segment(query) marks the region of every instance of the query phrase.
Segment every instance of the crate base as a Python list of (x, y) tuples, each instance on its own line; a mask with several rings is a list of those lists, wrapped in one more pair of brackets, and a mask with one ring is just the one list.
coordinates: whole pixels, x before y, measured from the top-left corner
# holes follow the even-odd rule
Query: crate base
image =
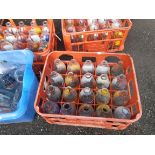
[(68, 122), (70, 121), (65, 122), (64, 120), (64, 122), (59, 120), (48, 118), (50, 119), (43, 118), (45, 119), (47, 123), (51, 124), (68, 126), (83, 127), (99, 128), (104, 129), (120, 130), (124, 130), (130, 125), (132, 124), (130, 123), (131, 124), (127, 124), (123, 125), (118, 123), (119, 124), (114, 123), (112, 126), (111, 123), (110, 123), (105, 126), (105, 123), (104, 125), (100, 125), (103, 124), (99, 122), (97, 123), (85, 121), (83, 122), (76, 121), (72, 121)]

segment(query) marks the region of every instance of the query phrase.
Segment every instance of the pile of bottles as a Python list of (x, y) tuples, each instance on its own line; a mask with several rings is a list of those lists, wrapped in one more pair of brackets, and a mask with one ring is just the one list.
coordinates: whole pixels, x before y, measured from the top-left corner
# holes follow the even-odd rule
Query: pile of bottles
[(18, 103), (21, 97), (22, 93), (22, 86), (24, 73), (25, 67), (25, 65), (20, 65), (12, 63), (5, 61), (1, 61), (0, 64), (0, 114), (2, 114), (12, 112), (16, 110), (18, 106)]
[[(124, 36), (124, 31), (120, 29), (123, 25), (122, 22), (122, 20), (118, 19), (66, 19), (65, 22), (65, 26), (66, 32), (70, 33), (71, 35), (70, 34), (71, 43), (74, 43), (83, 42), (87, 40), (88, 41), (106, 40), (107, 38), (109, 45), (108, 43), (108, 47), (109, 51), (111, 49), (119, 48), (121, 44), (121, 38), (125, 37)], [(83, 50), (83, 48), (81, 44), (79, 47), (77, 45), (73, 45), (73, 50), (77, 51), (79, 50)], [(86, 35), (82, 32), (86, 32), (91, 32), (91, 34)], [(76, 34), (75, 32), (81, 32), (80, 34)], [(118, 40), (113, 40), (109, 41), (109, 39), (116, 39)], [(109, 29), (114, 30), (112, 31), (108, 31)], [(103, 30), (101, 31), (96, 31), (98, 30)]]
[(74, 32), (81, 32), (97, 30), (108, 29), (119, 28), (123, 25), (120, 23), (122, 23), (120, 19), (66, 19), (65, 22), (66, 27), (66, 31), (71, 33)]
[(0, 50), (11, 50), (16, 49), (14, 50), (23, 49), (29, 49), (34, 52), (42, 52), (43, 50), (44, 49), (48, 47), (48, 45), (50, 34), (50, 30), (49, 30), (47, 21), (43, 21), (42, 26), (38, 26), (35, 21), (32, 21), (30, 26), (26, 26), (24, 22), (22, 21), (20, 21), (17, 27), (11, 24), (11, 22), (7, 22), (5, 28), (4, 26), (0, 26)]
[(129, 104), (128, 83), (125, 74), (123, 66), (123, 62), (121, 61), (112, 65), (105, 60), (102, 60), (99, 64), (94, 63), (90, 60), (85, 61), (80, 64), (77, 60), (73, 59), (69, 61), (62, 61), (59, 59), (55, 59), (53, 65), (53, 70), (50, 75), (48, 85), (46, 85), (46, 93), (47, 99), (42, 106), (42, 113), (56, 114), (71, 115), (88, 116), (112, 118), (113, 117), (120, 119), (131, 119), (131, 114), (130, 109), (125, 106)]

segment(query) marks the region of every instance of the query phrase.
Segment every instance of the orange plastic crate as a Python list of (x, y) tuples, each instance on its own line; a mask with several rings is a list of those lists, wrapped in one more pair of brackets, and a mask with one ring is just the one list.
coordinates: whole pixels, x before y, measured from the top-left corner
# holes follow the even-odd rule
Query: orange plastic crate
[[(38, 90), (37, 95), (35, 102), (35, 108), (38, 114), (44, 118), (48, 123), (52, 124), (71, 125), (76, 126), (95, 127), (111, 129), (122, 130), (124, 129), (134, 122), (140, 119), (141, 115), (142, 115), (142, 111), (139, 94), (134, 66), (132, 58), (129, 55), (125, 54), (108, 53), (96, 52), (84, 52), (82, 53), (70, 51), (69, 52), (65, 51), (54, 51), (48, 55), (43, 71)], [(47, 101), (45, 90), (45, 85), (50, 82), (49, 81), (49, 76), (53, 68), (53, 61), (57, 58), (59, 58), (64, 61), (65, 64), (67, 64), (69, 60), (73, 58), (77, 60), (80, 64), (82, 67), (83, 62), (87, 59), (91, 59), (96, 67), (99, 62), (100, 62), (105, 59), (108, 60), (109, 65), (112, 66), (117, 62), (110, 61), (110, 59), (113, 59), (122, 60), (125, 73), (128, 83), (128, 88), (130, 100), (127, 106), (130, 109), (132, 116), (131, 120), (127, 119), (106, 118), (100, 117), (88, 117), (73, 115), (51, 114), (47, 114), (42, 112), (41, 108), (45, 102), (46, 101)], [(113, 110), (114, 109), (118, 106), (114, 106), (112, 102), (112, 94), (116, 91), (111, 89), (111, 84), (109, 90), (109, 91), (111, 95), (111, 99), (109, 105)], [(76, 103), (77, 110), (81, 104), (78, 99)], [(95, 109), (97, 105), (94, 100), (94, 102), (92, 105)], [(109, 76), (110, 81), (111, 81), (113, 77), (110, 73)], [(81, 89), (80, 86), (77, 88), (77, 93)], [(60, 104), (64, 103), (62, 98), (61, 102), (57, 102)], [(82, 74), (78, 76), (81, 78)], [(96, 79), (96, 75), (94, 74), (95, 79)], [(93, 90), (95, 92), (97, 88)]]
[[(113, 52), (122, 51), (124, 48), (124, 44), (129, 31), (131, 28), (132, 24), (131, 20), (127, 19), (123, 19), (119, 21), (121, 21), (121, 27), (116, 29), (108, 28), (99, 30), (80, 32), (74, 32), (72, 33), (66, 32), (66, 26), (65, 21), (63, 18), (61, 21), (63, 38), (66, 50), (71, 51), (81, 51), (96, 52), (100, 51), (105, 52)], [(98, 36), (105, 34), (107, 35), (106, 38), (92, 41), (89, 41), (88, 37), (93, 34), (98, 34)], [(85, 36), (84, 37), (83, 41), (79, 42), (76, 42), (72, 43), (71, 41), (71, 37), (76, 37), (81, 35)], [(121, 32), (123, 33), (123, 37), (121, 38), (113, 38), (113, 36), (115, 32)], [(119, 46), (116, 47), (114, 43), (119, 42)]]
[[(54, 23), (52, 19), (47, 19), (49, 30), (50, 28), (50, 35), (48, 47), (43, 50), (44, 51), (39, 52), (35, 51), (37, 52), (34, 52), (34, 62), (33, 67), (34, 71), (37, 75), (40, 74), (41, 70), (42, 71), (44, 64), (45, 61), (47, 56), (50, 52), (51, 51), (53, 51), (54, 50), (56, 38), (55, 37), (55, 30)], [(18, 29), (18, 27), (14, 21), (13, 19), (8, 19), (12, 24), (13, 25), (17, 27)], [(26, 25), (28, 30), (30, 30), (31, 26), (30, 25)], [(38, 19), (31, 19), (37, 23), (36, 20)], [(4, 29), (7, 27), (3, 26)], [(42, 27), (41, 25), (40, 27)]]

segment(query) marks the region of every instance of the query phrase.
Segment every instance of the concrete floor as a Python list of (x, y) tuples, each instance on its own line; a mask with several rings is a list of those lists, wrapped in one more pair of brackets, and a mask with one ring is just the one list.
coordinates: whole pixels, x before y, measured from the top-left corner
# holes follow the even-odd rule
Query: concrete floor
[[(94, 135), (115, 134), (121, 134), (125, 135), (129, 134), (133, 135), (138, 134), (155, 134), (155, 96), (154, 98), (155, 92), (155, 36), (155, 20), (132, 20), (133, 26), (128, 36), (125, 44), (125, 48), (124, 52), (129, 54), (133, 57), (136, 70), (139, 88), (142, 106), (143, 108), (143, 115), (141, 119), (137, 122), (132, 125), (125, 130), (121, 131), (117, 131), (102, 129), (95, 128), (75, 127), (69, 126), (51, 125), (47, 123), (41, 118), (37, 114), (35, 120), (31, 123), (25, 123), (5, 125), (0, 125), (0, 134), (48, 134), (55, 135), (53, 134), (67, 135), (71, 134), (75, 135), (80, 134)], [(56, 27), (58, 36), (62, 37), (60, 29), (60, 20), (55, 20)], [(59, 50), (63, 50), (63, 43), (59, 43)]]

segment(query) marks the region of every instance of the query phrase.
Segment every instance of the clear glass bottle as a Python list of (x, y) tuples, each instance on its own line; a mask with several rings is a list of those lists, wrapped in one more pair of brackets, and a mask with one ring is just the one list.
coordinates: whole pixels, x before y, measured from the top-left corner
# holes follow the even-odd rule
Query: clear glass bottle
[(96, 103), (99, 104), (108, 104), (110, 100), (110, 93), (108, 89), (104, 88), (100, 89), (98, 89), (96, 93)]
[(87, 31), (87, 27), (85, 25), (83, 26), (77, 26), (76, 28), (76, 32), (83, 32)]
[(125, 75), (123, 74), (121, 74), (113, 78), (112, 83), (112, 88), (116, 90), (123, 90), (127, 89), (127, 83), (128, 83)]
[(19, 34), (28, 35), (29, 33), (27, 28), (24, 22), (23, 21), (19, 21), (18, 26), (19, 24), (18, 32)]
[(38, 34), (36, 33), (34, 33), (36, 32), (32, 30), (29, 32), (29, 36), (27, 41), (27, 45), (28, 49), (29, 49), (33, 51), (38, 51), (40, 44), (40, 38)]
[(65, 19), (65, 24), (68, 25), (74, 25), (74, 20), (72, 19)]
[(64, 82), (63, 76), (55, 71), (52, 71), (50, 75), (50, 81), (52, 85), (60, 87), (63, 86)]
[(98, 76), (102, 74), (108, 74), (110, 70), (110, 68), (107, 61), (105, 60), (102, 61), (97, 65), (96, 70), (96, 75)]
[(114, 111), (114, 117), (120, 119), (131, 119), (131, 115), (132, 116), (129, 108), (122, 106), (117, 107)]
[(80, 65), (75, 59), (71, 59), (68, 64), (67, 66), (67, 70), (68, 72), (72, 72), (76, 74), (80, 74)]
[[(89, 30), (92, 31), (99, 30), (99, 27), (97, 19), (90, 19), (92, 20), (88, 20)], [(98, 40), (99, 38), (99, 37), (98, 33), (94, 33), (96, 34), (89, 35), (88, 38), (89, 41)]]
[(71, 25), (67, 25), (69, 26), (66, 26), (66, 31), (70, 33), (75, 32), (76, 32), (75, 26)]
[(121, 26), (120, 20), (118, 19), (112, 19), (111, 22), (111, 27), (114, 28), (120, 28)]
[(7, 22), (6, 25), (7, 31), (13, 35), (16, 35), (18, 31), (16, 27), (14, 26), (9, 22)]
[(81, 87), (85, 88), (84, 87), (94, 88), (95, 86), (95, 80), (92, 74), (91, 73), (87, 73), (83, 75), (81, 79)]
[(108, 25), (106, 24), (108, 24), (106, 19), (98, 19), (99, 28), (102, 29), (104, 29), (108, 27)]
[(28, 39), (26, 34), (25, 36), (23, 32), (23, 34), (21, 33), (22, 34), (17, 34), (16, 38), (17, 36), (17, 40), (13, 45), (14, 49), (26, 49), (27, 47), (27, 39)]
[(11, 33), (7, 30), (5, 30), (3, 34), (4, 34), (4, 39), (9, 42), (13, 44), (17, 41), (17, 39), (15, 35)]
[(41, 35), (40, 39), (41, 37), (40, 44), (39, 51), (44, 51), (42, 50), (48, 47), (48, 45), (50, 38), (50, 30), (49, 30), (47, 21), (43, 21), (42, 31)]
[(101, 74), (101, 75), (97, 77), (96, 82), (98, 88), (100, 89), (104, 88), (108, 88), (110, 84), (110, 81), (107, 74)]
[(116, 91), (113, 96), (113, 104), (117, 106), (123, 106), (127, 105), (128, 101), (129, 103), (129, 98), (128, 91), (124, 90), (119, 90), (121, 91)]
[(31, 30), (29, 31), (33, 31), (35, 34), (40, 35), (42, 33), (42, 29), (36, 24), (36, 21), (32, 20), (31, 23)]
[(60, 105), (56, 102), (51, 101), (47, 101), (43, 104), (42, 108), (42, 112), (44, 113), (51, 114), (59, 114), (60, 110)]
[(95, 69), (94, 65), (91, 60), (86, 60), (83, 65), (82, 68), (82, 73), (84, 74), (88, 72), (92, 74), (93, 74)]
[(118, 62), (118, 63), (113, 66), (112, 66), (111, 70), (111, 74), (114, 76), (117, 76), (121, 74), (124, 74), (123, 62), (121, 61)]
[(14, 49), (13, 45), (9, 42), (4, 40), (1, 40), (0, 43), (0, 50), (2, 51), (13, 50)]
[(51, 101), (57, 102), (61, 100), (61, 91), (58, 87), (51, 85), (49, 85), (46, 89), (47, 98)]
[(77, 87), (79, 84), (79, 79), (76, 73), (75, 75), (73, 72), (69, 72), (65, 77), (65, 85), (68, 86), (72, 87), (73, 88)]
[(47, 21), (43, 21), (42, 28), (42, 33), (46, 33), (47, 34), (48, 33), (49, 35), (50, 31), (50, 30), (48, 26), (48, 22)]
[(92, 89), (88, 87), (86, 87), (82, 89), (79, 96), (81, 102), (83, 103), (92, 104), (94, 101), (94, 93)]
[(87, 19), (87, 22), (89, 26), (91, 25), (95, 25), (94, 24), (96, 25), (98, 23), (97, 19)]
[(54, 70), (59, 73), (61, 74), (65, 74), (66, 72), (66, 66), (64, 62), (59, 59), (55, 59), (54, 62)]
[(76, 100), (77, 98), (77, 94), (76, 90), (69, 86), (65, 87), (63, 91), (63, 95), (61, 96), (63, 96), (63, 100), (67, 102), (72, 102)]
[(75, 25), (78, 26), (82, 26), (86, 25), (86, 20), (84, 19), (75, 19), (74, 22), (75, 20)]
[(75, 115), (76, 113), (76, 106), (74, 102), (67, 102), (61, 105), (61, 109), (60, 110), (61, 114), (66, 115)]
[(14, 43), (14, 49), (23, 49), (27, 48), (27, 44), (29, 32), (26, 26), (23, 21), (19, 21), (18, 26), (19, 24), (18, 33), (16, 36), (17, 37), (17, 41), (18, 42)]
[(88, 104), (84, 104), (80, 106), (78, 112), (79, 115), (81, 116), (85, 116), (89, 117), (93, 116), (94, 112), (94, 110), (92, 106), (93, 105)]
[(107, 105), (101, 104), (102, 105), (98, 105), (96, 109), (96, 116), (99, 117), (112, 118), (112, 112), (111, 108)]

